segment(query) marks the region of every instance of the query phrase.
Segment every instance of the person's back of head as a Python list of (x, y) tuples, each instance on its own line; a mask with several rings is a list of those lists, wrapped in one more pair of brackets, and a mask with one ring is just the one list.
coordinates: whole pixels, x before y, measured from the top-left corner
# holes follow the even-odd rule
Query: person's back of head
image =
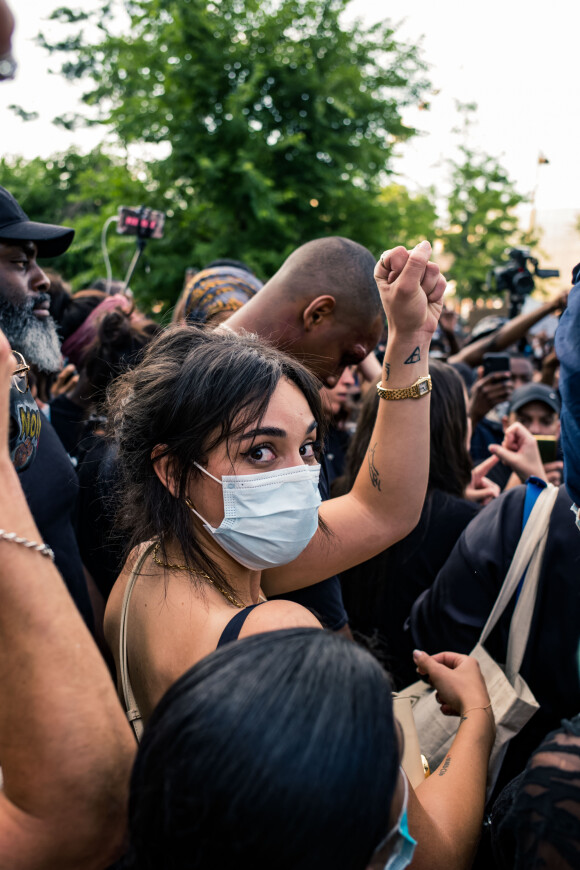
[(375, 259), (370, 251), (358, 243), (344, 237), (332, 236), (309, 241), (291, 253), (267, 285), (282, 286), (284, 294), (296, 298), (311, 298), (323, 292), (328, 292), (335, 296), (340, 307), (344, 307), (345, 316), (353, 315), (365, 321), (375, 318), (377, 314), (383, 314), (380, 298), (374, 277)]
[(222, 648), (197, 664), (173, 685), (155, 710), (141, 744), (133, 773), (130, 806), (130, 867), (145, 870), (225, 870), (249, 866), (254, 870), (364, 870), (390, 827), (390, 812), (399, 771), (399, 751), (392, 710), (391, 689), (387, 676), (369, 654), (352, 643), (317, 629), (292, 629), (256, 635)]
[(55, 318), (62, 341), (66, 341), (85, 321), (92, 311), (108, 297), (102, 290), (86, 289), (66, 297), (61, 298), (59, 307), (55, 314)]
[(138, 362), (141, 352), (161, 329), (154, 321), (143, 319), (134, 324), (130, 313), (118, 308), (105, 314), (99, 324), (97, 335), (91, 344), (87, 347), (83, 357), (82, 369), (94, 403), (99, 403), (104, 401), (107, 388), (113, 380)]
[(187, 269), (183, 290), (176, 304), (172, 317), (172, 323), (178, 323), (184, 321), (199, 325), (210, 323), (214, 326), (229, 318), (232, 314), (248, 302), (261, 288), (263, 284), (245, 263), (235, 260), (223, 259), (214, 261), (201, 270)]
[(382, 329), (384, 318), (380, 297), (374, 277), (375, 259), (369, 250), (354, 241), (340, 237), (327, 237), (308, 242), (292, 252), (273, 277), (267, 282), (258, 295), (228, 321), (228, 327), (254, 332), (299, 359), (329, 386), (333, 387), (345, 366), (358, 363), (374, 349)]

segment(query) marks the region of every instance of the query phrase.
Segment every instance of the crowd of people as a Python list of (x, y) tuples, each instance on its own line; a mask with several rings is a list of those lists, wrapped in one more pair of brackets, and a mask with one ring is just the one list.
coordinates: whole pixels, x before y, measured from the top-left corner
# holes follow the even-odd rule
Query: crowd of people
[[(225, 870), (232, 867), (290, 870), (438, 870), (478, 868), (574, 868), (580, 866), (580, 596), (575, 582), (580, 550), (580, 285), (533, 310), (510, 319), (484, 318), (470, 330), (444, 302), (446, 283), (426, 243), (388, 248), (378, 258), (354, 240), (334, 236), (307, 241), (262, 282), (232, 251), (199, 269), (188, 269), (169, 322), (159, 323), (138, 307), (121, 282), (99, 282), (78, 292), (43, 264), (74, 244), (71, 228), (32, 221), (8, 190), (0, 188), (0, 863), (19, 870), (54, 868), (77, 870)], [(535, 698), (536, 712), (506, 740), (491, 778), (503, 725), (494, 693), (472, 652), (489, 622), (536, 505), (549, 493), (554, 505), (541, 526), (542, 546), (528, 639), (513, 638), (512, 619), (529, 598), (531, 563), (485, 641), (487, 653), (502, 667), (521, 640), (520, 676)], [(439, 717), (456, 717), (451, 742), (441, 763), (412, 774), (407, 762), (410, 740), (392, 696), (418, 679), (435, 690)], [(9, 55), (12, 15), (0, 0), (0, 61)], [(562, 315), (554, 342), (534, 329), (548, 313)]]

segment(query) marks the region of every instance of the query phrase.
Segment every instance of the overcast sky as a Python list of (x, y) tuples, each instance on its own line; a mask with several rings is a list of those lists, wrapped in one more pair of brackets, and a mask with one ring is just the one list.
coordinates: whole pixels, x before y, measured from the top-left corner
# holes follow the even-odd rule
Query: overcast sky
[[(435, 90), (429, 112), (409, 111), (404, 120), (421, 128), (425, 135), (402, 147), (402, 157), (395, 163), (401, 181), (411, 187), (442, 185), (445, 172), (444, 163), (454, 147), (450, 130), (456, 125), (455, 100), (478, 102), (478, 123), (473, 132), (473, 144), (500, 158), (522, 194), (530, 194), (538, 178), (537, 209), (566, 208), (580, 210), (580, 175), (578, 155), (580, 148), (580, 3), (569, 0), (552, 0), (548, 3), (537, 0), (488, 0), (476, 3), (459, 0), (409, 0), (391, 4), (376, 0), (352, 0), (349, 14), (359, 16), (370, 23), (384, 16), (403, 22), (397, 32), (400, 38), (415, 42), (422, 40), (424, 58), (431, 66), (429, 74)], [(102, 134), (93, 130), (67, 133), (50, 124), (53, 116), (78, 109), (79, 88), (46, 73), (50, 65), (57, 66), (32, 40), (60, 0), (10, 0), (18, 21), (14, 47), (19, 66), (17, 81), (0, 85), (0, 144), (2, 153), (46, 157), (73, 144), (88, 149)], [(7, 108), (12, 102), (39, 114), (39, 120), (24, 124)], [(93, 6), (94, 0), (71, 0), (71, 7)], [(538, 152), (545, 153), (550, 163), (537, 169)]]

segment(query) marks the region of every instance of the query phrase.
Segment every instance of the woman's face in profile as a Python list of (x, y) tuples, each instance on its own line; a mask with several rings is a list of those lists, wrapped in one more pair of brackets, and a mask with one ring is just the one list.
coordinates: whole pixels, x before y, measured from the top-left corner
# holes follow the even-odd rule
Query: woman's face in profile
[[(245, 475), (262, 473), (302, 465), (318, 465), (317, 423), (305, 397), (296, 385), (285, 379), (281, 379), (261, 420), (252, 421), (240, 435), (233, 436), (216, 447), (209, 455), (205, 468), (210, 474), (219, 479), (225, 475)], [(216, 481), (197, 470), (190, 483), (188, 496), (196, 510), (214, 527), (219, 526), (224, 517), (224, 506), (222, 488)]]

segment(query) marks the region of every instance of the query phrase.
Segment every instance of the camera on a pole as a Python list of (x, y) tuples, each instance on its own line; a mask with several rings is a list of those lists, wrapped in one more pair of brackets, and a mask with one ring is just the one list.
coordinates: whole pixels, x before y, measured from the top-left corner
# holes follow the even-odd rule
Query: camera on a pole
[[(493, 268), (489, 274), (488, 285), (491, 291), (498, 294), (505, 291), (509, 294), (510, 308), (509, 317), (513, 318), (519, 314), (526, 297), (534, 288), (535, 284), (534, 277), (542, 278), (559, 277), (560, 273), (558, 269), (538, 269), (538, 260), (532, 257), (528, 248), (517, 247), (510, 250), (507, 264)], [(533, 273), (528, 267), (528, 263), (533, 267)]]

